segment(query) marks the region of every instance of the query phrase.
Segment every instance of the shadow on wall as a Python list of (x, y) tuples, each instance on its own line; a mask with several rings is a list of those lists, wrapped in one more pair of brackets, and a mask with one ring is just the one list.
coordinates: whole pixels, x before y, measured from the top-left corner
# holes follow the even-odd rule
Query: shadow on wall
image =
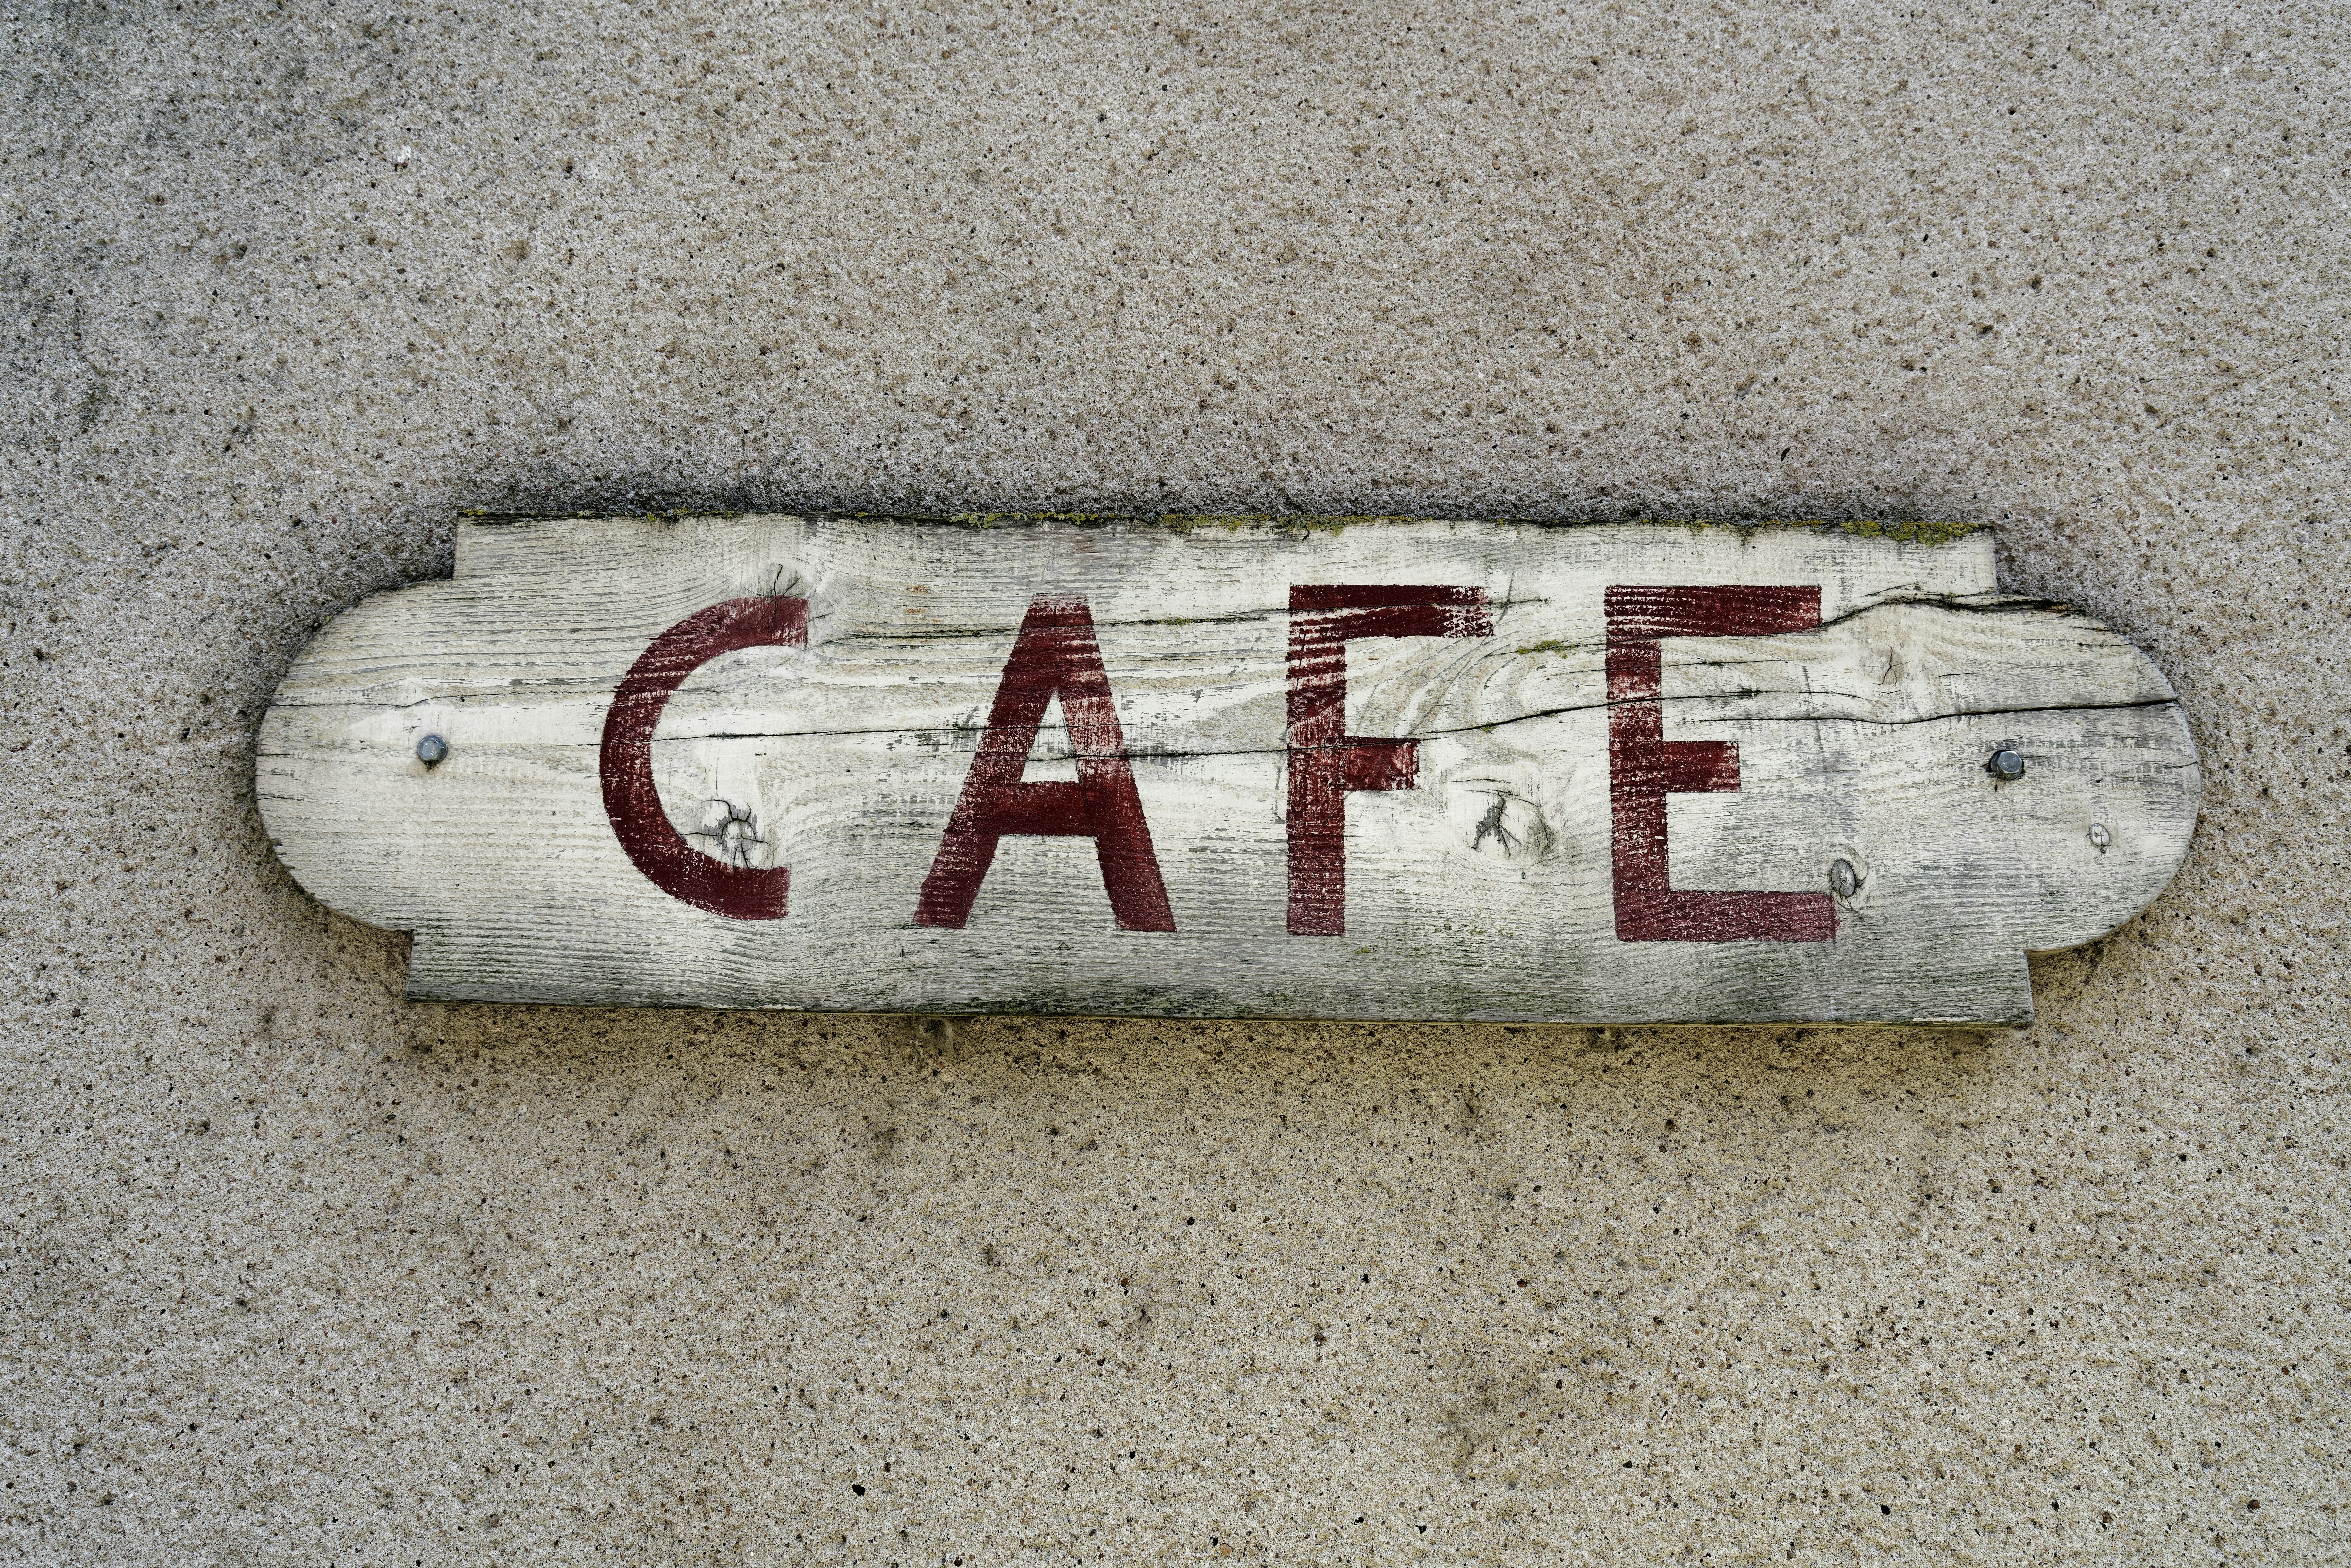
[(438, 498), (446, 512), (431, 516), (439, 527), (447, 516), (475, 511), (527, 515), (622, 516), (647, 513), (704, 514), (810, 513), (932, 515), (979, 511), (1081, 511), (1116, 515), (1416, 516), (1568, 523), (1667, 518), (1754, 521), (1791, 519), (1917, 521), (1955, 521), (1947, 505), (1877, 484), (1789, 491), (1784, 499), (1725, 508), (1671, 484), (1575, 486), (1537, 494), (1464, 498), (1391, 487), (1314, 490), (1245, 481), (1214, 492), (1176, 491), (1144, 481), (1116, 492), (1080, 495), (1052, 487), (999, 494), (948, 480), (877, 490), (866, 473), (849, 485), (794, 473), (779, 462), (764, 473), (711, 476), (694, 473), (699, 465), (682, 460), (674, 468), (638, 470), (583, 480), (574, 470), (473, 475), (473, 484)]

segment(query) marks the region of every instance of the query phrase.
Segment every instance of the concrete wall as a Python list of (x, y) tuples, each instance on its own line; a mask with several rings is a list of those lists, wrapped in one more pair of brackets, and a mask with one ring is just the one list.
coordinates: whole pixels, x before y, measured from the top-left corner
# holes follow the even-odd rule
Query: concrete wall
[[(0, 1099), (0, 1542), (38, 1563), (859, 1562), (2344, 1562), (2346, 775), (2346, 16), (2339, 5), (8, 5), (1, 831), (5, 1097)], [(2037, 965), (2043, 1023), (2018, 1035), (1232, 1026), (565, 1012), (403, 1004), (403, 940), (323, 913), (276, 868), (252, 804), (258, 711), (309, 630), (369, 591), (443, 571), (459, 509), (702, 507), (1318, 510), (1560, 517), (1808, 515), (1998, 520), (2009, 586), (2089, 608), (2149, 648), (2188, 701), (2209, 759), (2207, 820), (2173, 890), (2115, 939)]]

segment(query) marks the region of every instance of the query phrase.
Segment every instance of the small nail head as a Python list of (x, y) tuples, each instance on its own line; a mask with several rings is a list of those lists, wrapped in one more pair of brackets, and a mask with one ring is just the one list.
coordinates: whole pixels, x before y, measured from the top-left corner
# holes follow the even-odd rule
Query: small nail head
[(1859, 883), (1858, 874), (1852, 862), (1843, 857), (1834, 860), (1829, 869), (1828, 879), (1831, 891), (1839, 898), (1851, 898), (1857, 890)]
[(2088, 836), (2094, 846), (2102, 852), (2107, 848), (2112, 841), (2111, 831), (2104, 822), (2093, 822), (2089, 828)]
[(1990, 770), (1997, 779), (2006, 781), (2013, 781), (2023, 778), (2026, 768), (2025, 760), (2019, 751), (2004, 747), (1993, 752), (1990, 764)]
[(415, 756), (428, 768), (442, 762), (449, 753), (449, 746), (444, 738), (436, 734), (428, 734), (418, 741), (415, 749)]

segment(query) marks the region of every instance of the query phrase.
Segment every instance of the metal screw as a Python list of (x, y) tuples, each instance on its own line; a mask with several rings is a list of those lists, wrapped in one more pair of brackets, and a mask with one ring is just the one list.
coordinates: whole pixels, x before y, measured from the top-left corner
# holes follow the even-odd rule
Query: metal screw
[(418, 741), (414, 752), (420, 761), (429, 768), (438, 764), (447, 757), (450, 748), (446, 741), (437, 734), (428, 734)]
[(2003, 747), (1993, 753), (1989, 765), (1990, 770), (1995, 778), (2003, 781), (2016, 781), (2024, 776), (2026, 766), (2023, 757), (2016, 750)]
[(2102, 822), (2093, 822), (2089, 828), (2088, 837), (2095, 847), (2103, 852), (2112, 841), (2111, 834), (2106, 825)]
[(1840, 858), (1834, 861), (1829, 869), (1828, 877), (1831, 892), (1840, 899), (1850, 899), (1859, 888), (1859, 879), (1856, 870), (1847, 859)]

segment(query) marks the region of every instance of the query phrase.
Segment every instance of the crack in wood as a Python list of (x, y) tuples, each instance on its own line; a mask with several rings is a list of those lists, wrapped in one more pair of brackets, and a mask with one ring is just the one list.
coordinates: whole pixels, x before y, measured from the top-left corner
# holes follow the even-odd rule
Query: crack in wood
[[(1999, 594), (1986, 530), (1422, 522), (1291, 528), (1274, 519), (1143, 526), (986, 519), (693, 517), (465, 522), (457, 578), (377, 596), (329, 623), (287, 673), (256, 739), (255, 793), (274, 844), (302, 886), (351, 916), (413, 933), (410, 994), (444, 999), (956, 1011), (1170, 1012), (1195, 1016), (1514, 1019), (1550, 1021), (2020, 1021), (2032, 1014), (2023, 956), (2098, 938), (2154, 898), (2189, 843), (2199, 780), (2193, 743), (2169, 687), (2126, 640), (2047, 601)], [(1399, 580), (1487, 588), (1492, 638), (1348, 646), (1345, 746), (1370, 758), (1341, 772), (1343, 936), (1286, 931), (1290, 594), (1301, 582), (1388, 594)], [(659, 768), (650, 803), (714, 864), (745, 875), (789, 870), (791, 902), (754, 921), (682, 904), (632, 867), (600, 803), (597, 739), (622, 677), (678, 619), (737, 598), (803, 604), (822, 643), (680, 683), (666, 734), (643, 737)], [(1613, 921), (1613, 747), (1596, 733), (1539, 727), (1643, 707), (1720, 739), (1666, 742), (1668, 889), (1824, 895), (1835, 862), (1851, 868), (1828, 941), (1625, 941)], [(1167, 912), (1117, 931), (1071, 763), (1102, 764), (1067, 725), (990, 726), (1010, 647), (1042, 596), (1100, 628), (1110, 699), (1147, 830), (1113, 859), (1159, 862)], [(1782, 597), (1818, 584), (1813, 623), (1749, 643), (1661, 637), (1658, 690), (1608, 693), (1603, 595), (1664, 577), (1673, 591)], [(915, 904), (980, 748), (1016, 731), (1026, 737), (991, 829), (1001, 840), (958, 925), (916, 925)], [(1989, 788), (1976, 747), (2024, 750), (2027, 780)], [(413, 756), (425, 722), (453, 748), (429, 771)], [(900, 612), (928, 604), (956, 625), (897, 624)]]

